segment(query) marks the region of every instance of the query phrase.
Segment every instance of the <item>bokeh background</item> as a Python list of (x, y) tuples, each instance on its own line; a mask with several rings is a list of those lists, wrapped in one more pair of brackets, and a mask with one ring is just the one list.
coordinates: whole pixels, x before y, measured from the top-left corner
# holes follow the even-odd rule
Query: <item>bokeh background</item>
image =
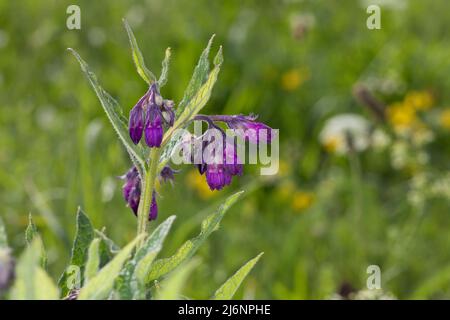
[[(173, 186), (160, 186), (159, 221), (174, 213), (178, 217), (161, 256), (171, 255), (182, 242), (198, 232), (200, 221), (236, 190), (246, 190), (245, 196), (226, 215), (219, 231), (212, 235), (198, 253), (202, 260), (183, 293), (190, 298), (206, 298), (242, 264), (262, 251), (266, 253), (238, 292), (236, 298), (295, 299), (320, 299), (347, 295), (365, 289), (369, 264), (381, 267), (383, 294), (399, 298), (450, 298), (450, 207), (449, 142), (450, 124), (450, 55), (448, 1), (344, 1), (340, 0), (230, 1), (76, 1), (81, 9), (81, 30), (66, 29), (66, 9), (74, 1), (2, 1), (0, 5), (0, 211), (16, 254), (23, 249), (27, 217), (30, 212), (45, 240), (50, 273), (56, 278), (64, 270), (74, 232), (76, 208), (81, 205), (98, 229), (105, 225), (107, 234), (121, 246), (133, 238), (137, 221), (122, 199), (120, 176), (131, 166), (80, 66), (65, 48), (74, 47), (93, 69), (102, 84), (128, 111), (147, 88), (135, 71), (121, 18), (126, 17), (134, 31), (149, 68), (158, 74), (166, 46), (173, 49), (168, 83), (161, 94), (179, 102), (200, 54), (212, 34), (216, 34), (213, 51), (223, 44), (225, 60), (211, 99), (202, 112), (213, 114), (258, 113), (261, 120), (280, 131), (280, 170), (277, 176), (261, 177), (257, 167), (246, 166), (246, 174), (221, 192), (210, 192), (204, 180), (189, 167), (180, 167)], [(368, 4), (381, 4), (381, 30), (369, 30), (366, 26)], [(367, 106), (373, 99), (384, 108), (385, 120), (377, 121)], [(341, 118), (330, 125), (329, 118), (349, 112), (358, 116)], [(355, 94), (355, 84), (369, 92), (369, 98)], [(349, 135), (356, 122), (359, 129), (353, 136)], [(320, 134), (327, 125), (333, 128)]]

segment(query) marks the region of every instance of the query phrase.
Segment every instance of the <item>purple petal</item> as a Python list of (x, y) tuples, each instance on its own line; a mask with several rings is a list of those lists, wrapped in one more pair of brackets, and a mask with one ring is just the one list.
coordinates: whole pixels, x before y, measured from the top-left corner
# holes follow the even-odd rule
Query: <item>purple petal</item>
[(145, 138), (146, 144), (150, 147), (160, 147), (162, 141), (163, 135), (163, 129), (161, 121), (161, 117), (158, 111), (154, 109), (148, 110), (146, 119), (145, 132)]
[(143, 109), (140, 105), (136, 105), (130, 112), (129, 119), (129, 133), (130, 137), (134, 144), (138, 144), (142, 136), (144, 125), (144, 113)]

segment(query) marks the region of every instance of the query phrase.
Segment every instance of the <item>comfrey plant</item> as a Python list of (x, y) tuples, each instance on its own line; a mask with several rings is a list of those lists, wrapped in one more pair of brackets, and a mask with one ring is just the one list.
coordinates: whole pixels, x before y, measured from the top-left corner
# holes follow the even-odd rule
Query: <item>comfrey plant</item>
[[(232, 178), (243, 174), (244, 147), (246, 142), (253, 145), (270, 143), (276, 135), (276, 131), (256, 120), (255, 115), (207, 115), (199, 114), (209, 99), (222, 63), (222, 48), (217, 51), (211, 71), (208, 57), (213, 38), (202, 53), (183, 97), (177, 105), (171, 100), (162, 98), (161, 89), (167, 80), (171, 51), (167, 48), (159, 79), (147, 68), (130, 26), (124, 21), (131, 45), (133, 59), (139, 75), (148, 83), (148, 89), (131, 109), (127, 120), (118, 103), (100, 86), (96, 77), (89, 67), (73, 49), (69, 49), (78, 61), (90, 84), (96, 93), (107, 116), (129, 155), (133, 165), (122, 177), (123, 181), (122, 193), (127, 205), (137, 217), (137, 237), (123, 248), (119, 248), (103, 231), (96, 230), (85, 213), (79, 208), (77, 215), (77, 228), (72, 250), (70, 262), (56, 286), (45, 271), (47, 261), (44, 246), (31, 218), (26, 232), (27, 248), (17, 262), (10, 255), (2, 222), (0, 220), (0, 294), (5, 294), (14, 299), (146, 299), (150, 298), (169, 299), (177, 298), (183, 282), (196, 264), (196, 260), (192, 258), (200, 246), (212, 232), (216, 230), (227, 209), (238, 199), (242, 192), (230, 196), (217, 211), (208, 216), (203, 222), (198, 236), (185, 242), (171, 257), (155, 259), (176, 217), (171, 216), (149, 233), (150, 221), (158, 218), (158, 194), (155, 189), (155, 181), (172, 182), (177, 171), (169, 167), (169, 160), (176, 158), (196, 167), (212, 190), (219, 190), (231, 183)], [(260, 258), (261, 253), (242, 267), (213, 294), (212, 298), (227, 299), (232, 297), (242, 281)], [(208, 126), (206, 131), (197, 130), (202, 123)], [(193, 134), (188, 131), (192, 123), (196, 127)]]

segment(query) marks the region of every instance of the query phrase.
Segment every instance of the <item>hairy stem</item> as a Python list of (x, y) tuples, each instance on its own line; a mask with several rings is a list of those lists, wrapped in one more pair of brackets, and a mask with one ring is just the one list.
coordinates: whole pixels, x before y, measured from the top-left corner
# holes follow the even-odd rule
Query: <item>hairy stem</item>
[[(147, 224), (151, 202), (155, 184), (155, 180), (157, 175), (157, 170), (159, 158), (160, 153), (159, 148), (151, 148), (149, 159), (149, 168), (144, 174), (143, 187), (142, 185), (143, 190), (139, 206), (138, 213), (138, 219), (137, 234), (138, 236), (147, 233)], [(138, 248), (141, 246), (145, 239), (143, 237), (138, 244)]]

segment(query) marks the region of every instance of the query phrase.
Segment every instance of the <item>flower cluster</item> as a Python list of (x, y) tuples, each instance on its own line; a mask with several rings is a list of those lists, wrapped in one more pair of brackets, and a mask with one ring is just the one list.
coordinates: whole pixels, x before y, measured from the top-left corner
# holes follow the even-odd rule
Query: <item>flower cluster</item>
[[(245, 141), (256, 144), (261, 142), (270, 143), (274, 137), (273, 130), (263, 123), (256, 121), (257, 117), (253, 115), (234, 115), (230, 116), (222, 115), (198, 115), (192, 120), (205, 121), (208, 125), (208, 129), (217, 129), (224, 140), (208, 134), (209, 130), (202, 136), (209, 139), (202, 139), (201, 148), (196, 148), (192, 155), (191, 163), (195, 164), (200, 174), (206, 176), (206, 182), (211, 190), (220, 190), (231, 183), (233, 176), (242, 175), (243, 171), (243, 165), (238, 156), (236, 144), (226, 137), (226, 133), (217, 123), (223, 123)], [(144, 135), (146, 145), (152, 148), (160, 148), (163, 140), (164, 128), (173, 126), (175, 121), (174, 105), (173, 101), (162, 99), (157, 83), (152, 83), (149, 89), (131, 110), (129, 116), (129, 135), (134, 144), (138, 144)], [(123, 195), (128, 205), (137, 216), (141, 194), (141, 178), (137, 169), (133, 167), (122, 177), (125, 181), (123, 188)], [(160, 181), (173, 181), (175, 171), (166, 165), (159, 174)], [(158, 212), (155, 193), (153, 190), (152, 201), (150, 206), (149, 219), (155, 220)], [(189, 142), (192, 146), (197, 145), (195, 136), (189, 136)], [(201, 160), (194, 162), (194, 157)]]
[[(131, 208), (135, 215), (137, 215), (139, 205), (141, 196), (141, 179), (138, 170), (133, 166), (126, 174), (121, 177), (125, 182), (122, 188), (123, 196), (129, 207)], [(155, 220), (157, 217), (158, 209), (156, 201), (155, 192), (153, 192), (152, 197), (152, 201), (150, 207), (149, 216), (149, 220)]]
[(209, 138), (207, 132), (200, 149), (194, 152), (201, 152), (200, 163), (196, 164), (199, 172), (202, 176), (205, 172), (206, 180), (211, 190), (220, 190), (225, 186), (230, 184), (233, 176), (242, 175), (243, 171), (243, 166), (237, 154), (237, 147), (233, 140), (227, 139), (226, 134), (221, 127), (216, 124), (216, 122), (223, 122), (238, 135), (239, 135), (246, 141), (257, 144), (262, 141), (269, 143), (273, 140), (273, 130), (268, 126), (260, 122), (255, 121), (257, 117), (253, 115), (246, 116), (242, 115), (235, 115), (231, 116), (223, 115), (199, 115), (195, 117), (196, 120), (205, 121), (208, 125), (208, 129), (213, 129), (218, 130), (223, 138), (220, 142), (214, 140), (215, 137)]
[(165, 122), (169, 127), (173, 126), (175, 117), (173, 109), (173, 101), (162, 99), (156, 84), (152, 84), (147, 92), (137, 103), (130, 112), (129, 119), (129, 131), (130, 137), (134, 144), (138, 144), (140, 141), (144, 132), (146, 144), (150, 147), (160, 147), (164, 133), (163, 122)]

